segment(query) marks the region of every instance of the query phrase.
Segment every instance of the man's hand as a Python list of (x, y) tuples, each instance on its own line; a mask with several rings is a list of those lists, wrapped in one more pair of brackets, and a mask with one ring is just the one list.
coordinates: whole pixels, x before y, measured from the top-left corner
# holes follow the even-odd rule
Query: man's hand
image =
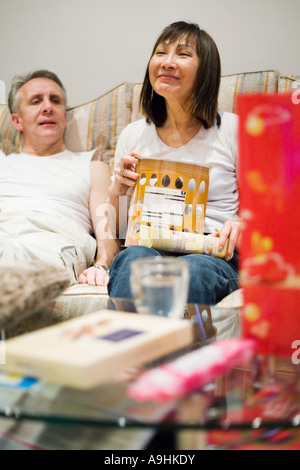
[(86, 284), (94, 286), (107, 286), (107, 285), (109, 281), (109, 275), (104, 269), (100, 269), (92, 266), (81, 273), (78, 279), (79, 284)]

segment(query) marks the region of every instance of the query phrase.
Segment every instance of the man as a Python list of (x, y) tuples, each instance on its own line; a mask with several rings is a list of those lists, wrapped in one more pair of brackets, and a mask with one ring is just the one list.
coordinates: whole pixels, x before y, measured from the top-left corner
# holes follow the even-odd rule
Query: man
[(75, 153), (65, 149), (64, 136), (66, 125), (66, 92), (59, 78), (52, 71), (40, 70), (21, 77), (15, 77), (9, 95), (8, 101), (12, 122), (15, 128), (23, 133), (23, 151), (19, 154), (11, 154), (7, 156), (0, 151), (0, 262), (10, 263), (16, 261), (29, 262), (36, 260), (46, 263), (60, 264), (66, 266), (74, 274), (74, 282), (87, 283), (93, 285), (106, 285), (109, 279), (108, 270), (119, 249), (119, 241), (107, 233), (106, 204), (110, 182), (110, 168), (98, 158), (99, 152), (87, 152)]

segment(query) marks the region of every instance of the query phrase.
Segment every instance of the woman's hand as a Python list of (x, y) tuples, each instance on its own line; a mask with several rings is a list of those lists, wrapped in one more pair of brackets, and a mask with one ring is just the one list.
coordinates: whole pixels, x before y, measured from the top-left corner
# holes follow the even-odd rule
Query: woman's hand
[(232, 258), (235, 248), (238, 248), (242, 222), (239, 220), (227, 220), (224, 224), (221, 230), (216, 234), (212, 234), (212, 236), (219, 236), (219, 251), (223, 250), (227, 240), (228, 240), (228, 244), (227, 251), (224, 258), (227, 262)]
[(115, 169), (115, 179), (110, 189), (110, 193), (113, 193), (114, 196), (122, 196), (127, 194), (129, 188), (134, 187), (137, 182), (139, 178), (139, 175), (136, 171), (136, 166), (139, 162), (139, 158), (144, 156), (136, 152), (133, 152), (129, 155), (125, 155), (123, 156)]
[(104, 269), (100, 269), (93, 266), (92, 266), (81, 273), (78, 279), (79, 284), (86, 284), (94, 286), (107, 286), (107, 285), (109, 281), (109, 275)]

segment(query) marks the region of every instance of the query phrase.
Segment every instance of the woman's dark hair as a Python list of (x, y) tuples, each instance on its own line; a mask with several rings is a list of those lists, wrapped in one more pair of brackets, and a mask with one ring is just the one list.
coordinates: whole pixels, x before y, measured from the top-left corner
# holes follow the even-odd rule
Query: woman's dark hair
[(152, 121), (158, 128), (163, 125), (167, 117), (165, 99), (154, 91), (151, 85), (149, 75), (149, 64), (159, 44), (166, 41), (173, 43), (181, 38), (185, 38), (189, 44), (195, 44), (197, 54), (199, 58), (199, 67), (196, 78), (191, 112), (203, 125), (207, 129), (211, 127), (216, 123), (219, 127), (221, 121), (218, 111), (218, 98), (221, 74), (221, 67), (220, 58), (217, 46), (211, 36), (201, 29), (197, 24), (182, 21), (173, 23), (164, 29), (155, 44), (147, 68), (141, 92), (140, 101), (141, 108), (148, 121)]

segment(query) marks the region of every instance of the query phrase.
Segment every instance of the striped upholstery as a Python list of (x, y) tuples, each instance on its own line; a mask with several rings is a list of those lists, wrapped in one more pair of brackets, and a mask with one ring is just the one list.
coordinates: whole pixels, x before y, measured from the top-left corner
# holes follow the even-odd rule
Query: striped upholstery
[(296, 76), (291, 75), (289, 76), (280, 76), (279, 79), (279, 83), (278, 88), (279, 92), (289, 92), (295, 89), (296, 89), (300, 88), (300, 76), (296, 77)]
[(142, 83), (137, 83), (133, 85), (132, 105), (131, 119), (131, 123), (142, 118), (143, 117), (139, 104), (140, 95), (142, 87)]
[(69, 109), (67, 113), (68, 124), (65, 137), (66, 147), (71, 150), (78, 151), (92, 150), (95, 148), (100, 148), (103, 156), (103, 160), (113, 166), (113, 160), (116, 146), (119, 135), (122, 130), (130, 121), (131, 113), (132, 91), (132, 84), (124, 83), (88, 103)]
[(17, 153), (21, 151), (23, 141), (22, 134), (15, 129), (12, 124), (9, 110), (7, 105), (0, 105), (0, 149), (6, 154), (13, 153)]
[(279, 72), (273, 70), (268, 71), (263, 71), (226, 75), (222, 76), (221, 81), (219, 97), (219, 109), (235, 113), (236, 111), (236, 101), (237, 95), (242, 93), (273, 92), (277, 92), (278, 88), (278, 84)]

